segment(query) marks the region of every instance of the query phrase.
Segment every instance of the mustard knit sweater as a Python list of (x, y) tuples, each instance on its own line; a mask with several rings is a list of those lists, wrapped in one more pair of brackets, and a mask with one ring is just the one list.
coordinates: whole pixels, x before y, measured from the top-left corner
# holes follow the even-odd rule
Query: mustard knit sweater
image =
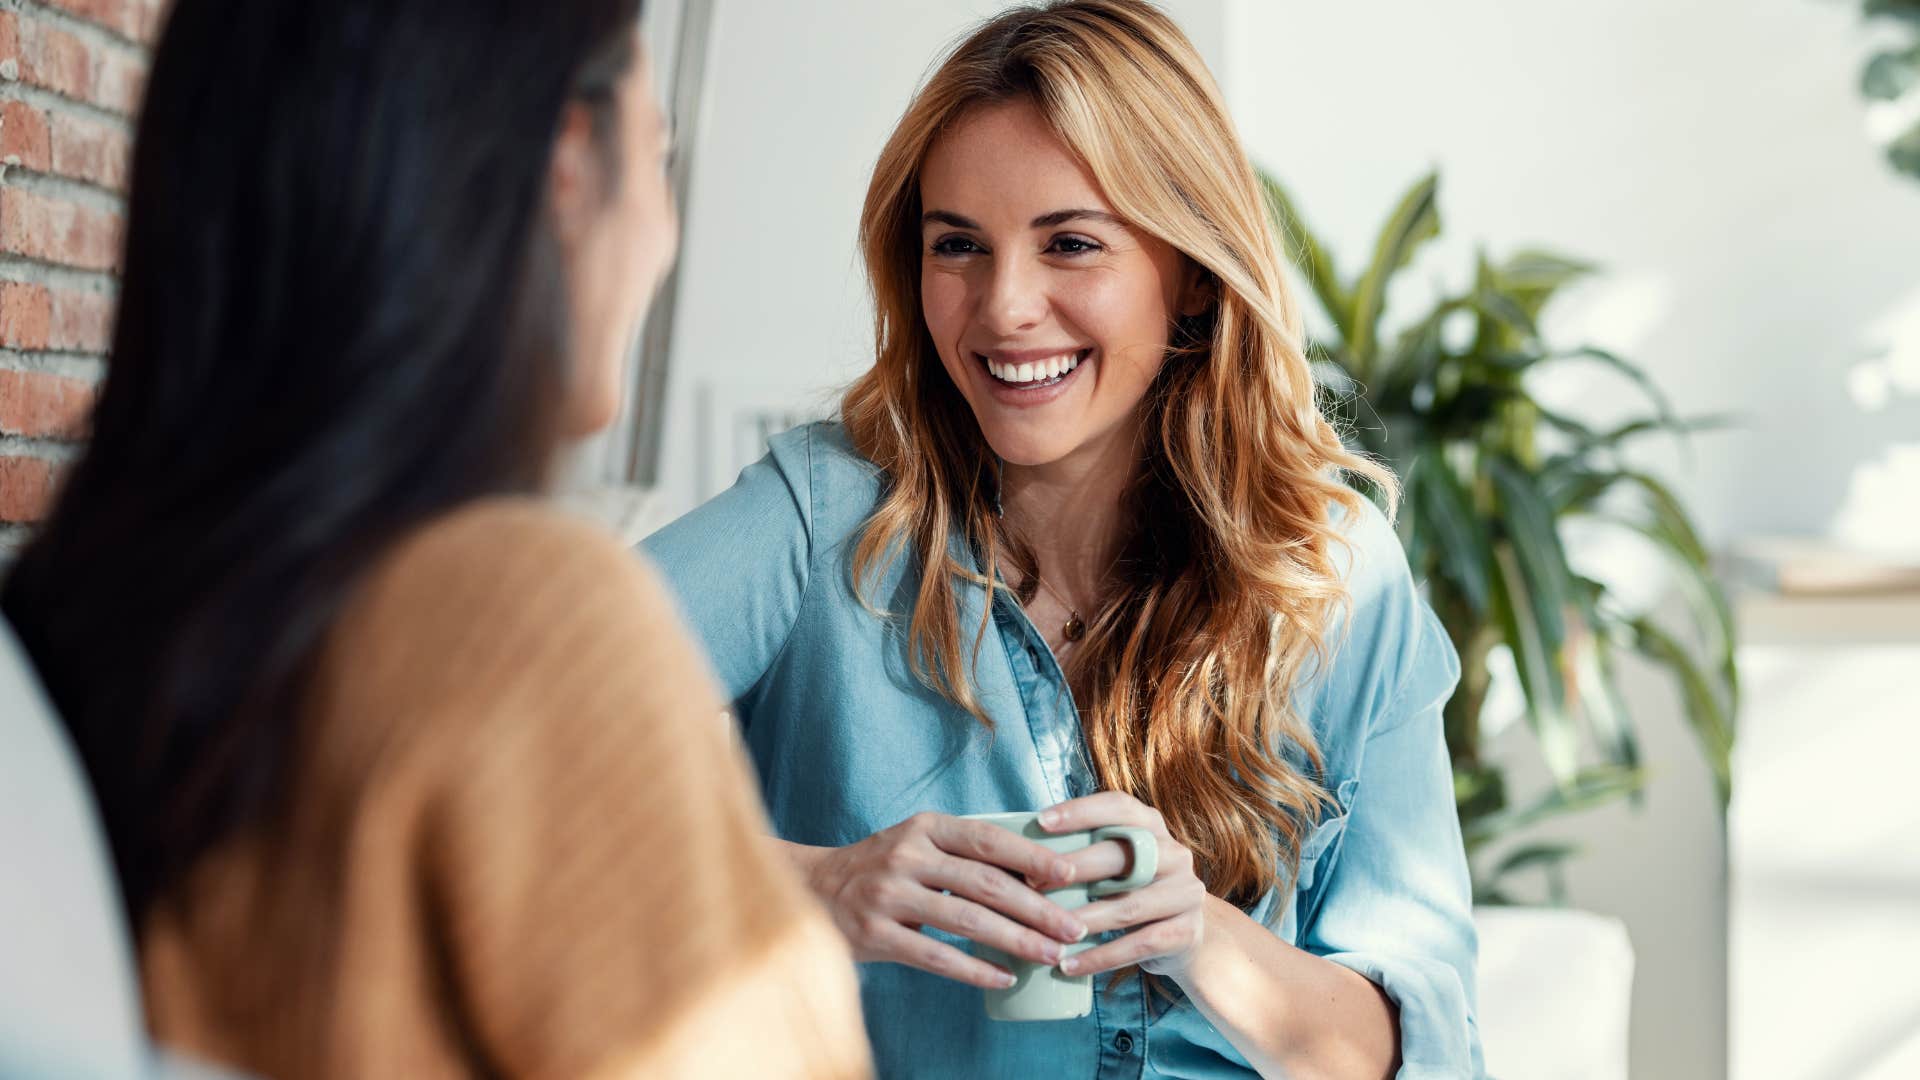
[(705, 663), (685, 637), (663, 586), (607, 533), (529, 500), (490, 500), (451, 514), (399, 543), (358, 586), (321, 653), (287, 778), (287, 813), (214, 849), (144, 919), (139, 942), (150, 1022), (162, 1043), (275, 1080), (315, 1077), (843, 1077), (869, 1073), (854, 972), (844, 944), (776, 853)]

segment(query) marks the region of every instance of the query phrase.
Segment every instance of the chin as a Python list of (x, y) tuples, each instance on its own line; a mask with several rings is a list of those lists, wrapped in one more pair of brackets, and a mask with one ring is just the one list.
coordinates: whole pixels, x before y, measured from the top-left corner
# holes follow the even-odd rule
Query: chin
[(1078, 445), (1078, 441), (1065, 434), (1055, 431), (1018, 429), (1000, 425), (982, 425), (983, 436), (995, 454), (1007, 464), (1026, 467), (1034, 467), (1048, 465), (1066, 458)]

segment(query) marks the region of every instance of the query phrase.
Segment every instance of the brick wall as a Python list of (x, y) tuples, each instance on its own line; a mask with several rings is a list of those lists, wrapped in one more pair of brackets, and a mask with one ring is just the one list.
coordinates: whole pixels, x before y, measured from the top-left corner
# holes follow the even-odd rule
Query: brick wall
[(147, 46), (157, 32), (164, 0), (0, 0), (0, 555), (21, 541), (30, 524), (44, 514), (64, 464), (74, 459), (104, 366), (111, 328), (132, 123), (146, 71)]

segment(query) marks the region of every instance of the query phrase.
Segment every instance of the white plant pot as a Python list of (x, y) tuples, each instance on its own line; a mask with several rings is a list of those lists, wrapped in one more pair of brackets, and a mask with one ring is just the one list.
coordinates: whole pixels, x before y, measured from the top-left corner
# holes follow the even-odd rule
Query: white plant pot
[(1522, 907), (1477, 907), (1474, 914), (1479, 937), (1478, 1018), (1488, 1073), (1498, 1080), (1627, 1080), (1634, 955), (1624, 924), (1618, 919), (1573, 909)]

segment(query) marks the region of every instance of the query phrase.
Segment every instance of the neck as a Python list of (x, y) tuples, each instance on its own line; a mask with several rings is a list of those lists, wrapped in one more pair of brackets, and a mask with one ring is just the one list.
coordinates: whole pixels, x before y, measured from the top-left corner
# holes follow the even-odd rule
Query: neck
[(1123, 431), (1084, 446), (1058, 461), (1036, 466), (1006, 465), (1002, 473), (1002, 504), (1005, 520), (1026, 539), (1036, 559), (1039, 575), (1064, 603), (1085, 612), (1103, 591), (1124, 537), (1120, 501), (1138, 462), (1131, 431)]

